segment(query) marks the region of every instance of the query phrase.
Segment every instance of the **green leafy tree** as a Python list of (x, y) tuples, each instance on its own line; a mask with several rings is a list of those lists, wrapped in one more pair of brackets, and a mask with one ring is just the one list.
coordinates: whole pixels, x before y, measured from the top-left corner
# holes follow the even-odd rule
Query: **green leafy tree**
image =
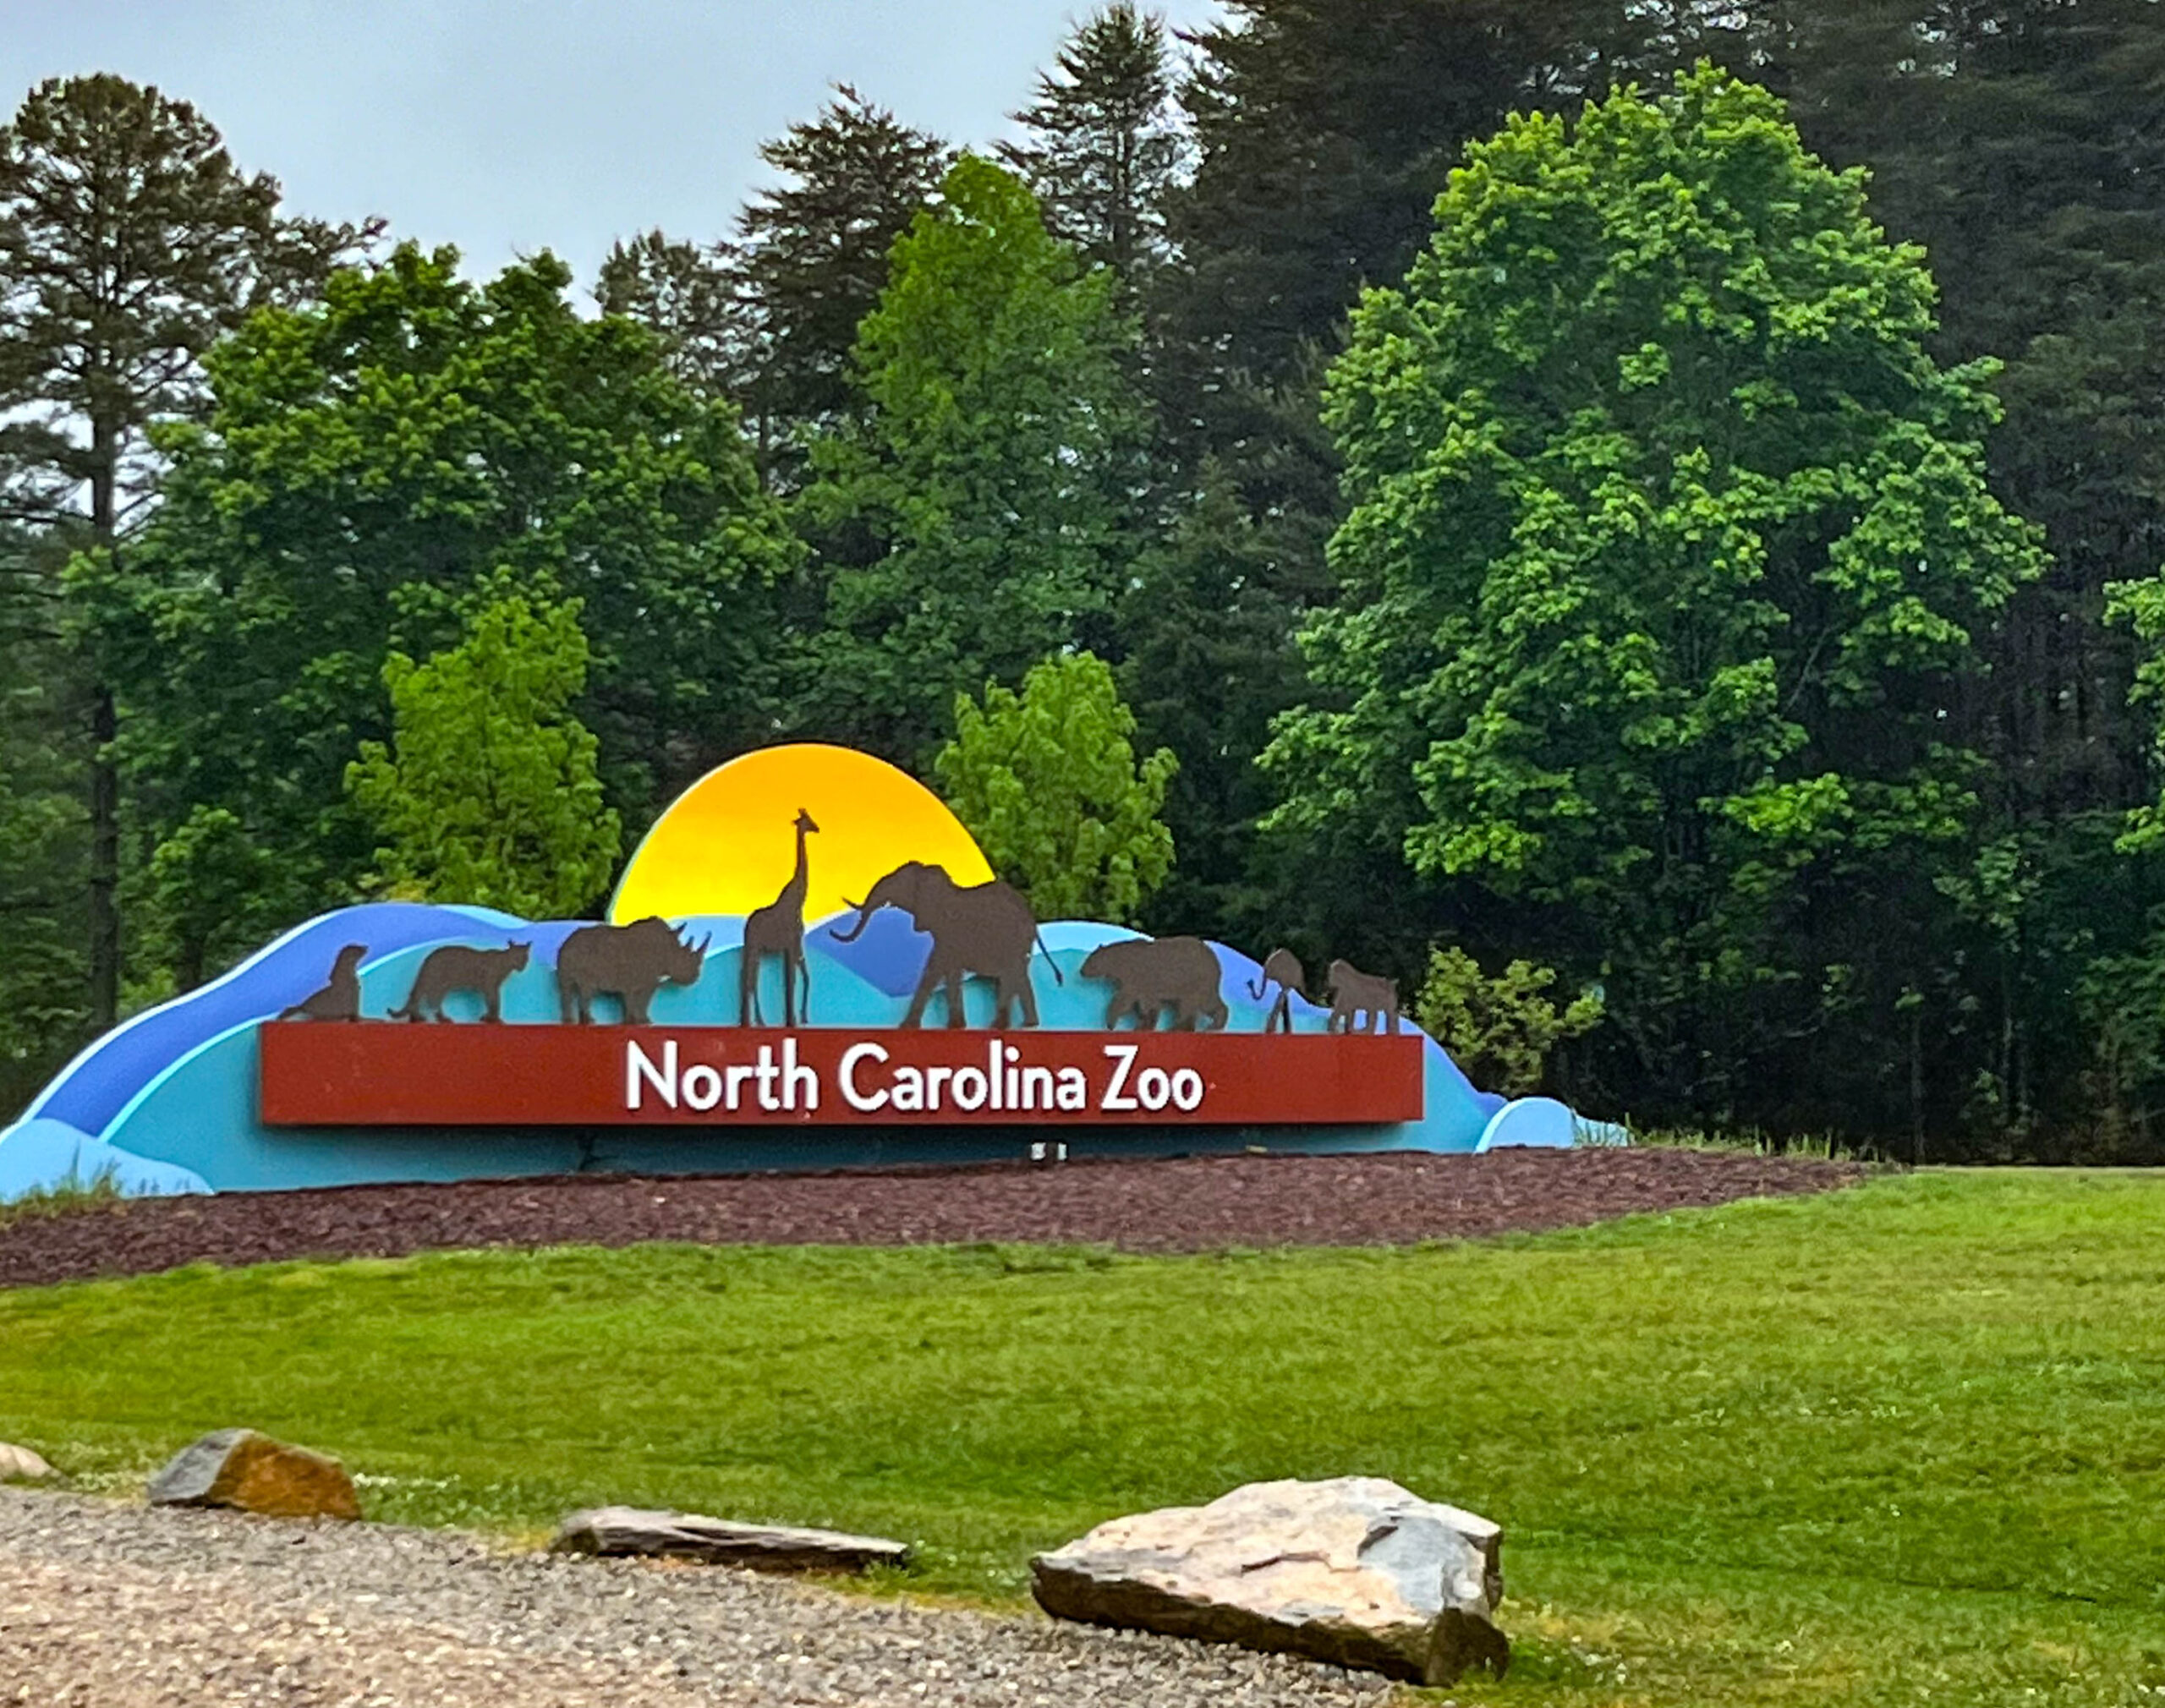
[(454, 645), (476, 595), (506, 576), (532, 597), (576, 602), (593, 658), (575, 713), (598, 739), (600, 781), (611, 807), (636, 824), (710, 765), (770, 731), (779, 688), (774, 585), (793, 568), (796, 548), (755, 474), (733, 408), (693, 395), (671, 375), (654, 337), (622, 317), (583, 320), (565, 297), (569, 271), (545, 255), (480, 285), (458, 278), (453, 254), (405, 248), (377, 272), (334, 276), (321, 309), (260, 312), (209, 359), (212, 403), (203, 423), (175, 434), (164, 500), (118, 574), (96, 561), (79, 567), (77, 594), (97, 609), (107, 678), (124, 685), (129, 761), (154, 847), (205, 807), (224, 807), (274, 860), (278, 906), (293, 916), (349, 897), (370, 868), (377, 840), (343, 790), (345, 769), (361, 742), (392, 738), (383, 667), (394, 649), (419, 659)]
[(1592, 1031), (1605, 1016), (1603, 997), (1590, 989), (1559, 1005), (1548, 994), (1559, 977), (1554, 969), (1522, 959), (1514, 960), (1495, 977), (1486, 976), (1475, 959), (1458, 946), (1434, 949), (1413, 1008), (1417, 1023), (1438, 1041), (1477, 1086), (1516, 1098), (1542, 1090), (1550, 1056), (1559, 1045)]
[[(113, 75), (53, 79), (34, 88), (0, 134), (0, 514), (47, 524), (111, 553), (152, 495), (160, 464), (150, 431), (155, 422), (194, 413), (204, 402), (204, 353), (258, 305), (311, 297), (330, 270), (361, 249), (379, 227), (329, 225), (282, 215), (277, 181), (236, 170), (216, 129), (189, 105)], [(87, 734), (89, 1004), (95, 1027), (109, 1027), (118, 1015), (121, 976), (120, 845), (122, 822), (114, 684), (91, 671), (77, 686)]]
[[(1319, 702), (1283, 719), (1267, 759), (1284, 782), (1283, 825), (1395, 844), (1416, 873), (1531, 909), (1567, 966), (1607, 969), (1622, 1048), (1609, 1053), (1633, 1105), (1696, 1118), (1735, 1112), (1775, 1126), (1828, 1118), (1795, 1096), (1808, 1054), (1828, 1064), (1817, 1083), (1850, 1120), (1885, 1121), (1884, 1040), (1899, 1023), (1921, 1062), (1928, 1036), (1913, 1018), (1924, 933), (1946, 909), (1933, 879), (1967, 866), (1982, 763), (1954, 737), (1953, 710), (1979, 668), (1978, 641), (2042, 559), (2032, 533), (1987, 491), (1981, 440), (1995, 413), (1987, 366), (1942, 370), (1928, 355), (1933, 288), (1918, 253), (1888, 244), (1868, 216), (1862, 174), (1835, 174), (1807, 156), (1772, 96), (1703, 68), (1657, 100), (1627, 90), (1567, 123), (1524, 117), (1475, 150), (1438, 205), (1436, 235), (1401, 289), (1368, 296), (1327, 395), (1352, 509), (1331, 547), (1344, 597), (1303, 632)], [(1866, 1073), (1846, 1081), (1833, 1040), (1854, 1042)]]
[(142, 877), (135, 913), (142, 922), (140, 934), (148, 976), (140, 988), (157, 999), (197, 987), (217, 968), (232, 964), (293, 922), (291, 901), (279, 880), (276, 852), (257, 842), (238, 815), (223, 807), (198, 806), (155, 847)]
[(827, 635), (822, 636), (817, 722), (907, 760), (921, 760), (939, 744), (954, 699), (990, 678), (1013, 682), (1032, 661), (1103, 632), (1135, 551), (1143, 428), (1141, 405), (1121, 367), (1135, 329), (1113, 306), (1110, 274), (1081, 271), (1071, 252), (1046, 233), (1030, 192), (1009, 172), (967, 156), (944, 179), (937, 207), (921, 212), (895, 249), (892, 280), (861, 329), (856, 357), (872, 417), (867, 427), (822, 446), (823, 483), (806, 495), (804, 510), (831, 531), (856, 530), (863, 543), (858, 562), (830, 552)]
[(1159, 817), (1177, 762), (1165, 748), (1138, 760), (1132, 744), (1136, 720), (1119, 696), (1111, 669), (1088, 653), (1047, 659), (1028, 671), (1020, 693), (989, 683), (981, 708), (962, 695), (955, 703), (956, 736), (937, 757), (934, 769), (948, 801), (997, 870), (1025, 891), (1040, 917), (1079, 917), (1128, 923), (1173, 868), (1174, 839)]
[[(2129, 698), (2132, 706), (2152, 708), (2149, 768), (2154, 779), (2165, 775), (2165, 574), (2113, 583), (2107, 590), (2106, 618), (2132, 630), (2140, 648)], [(2118, 845), (2123, 853), (2145, 853), (2165, 845), (2165, 792), (2158, 797), (2129, 810)]]
[(347, 775), (348, 787), (386, 840), (377, 854), (376, 883), (392, 893), (496, 908), (529, 918), (575, 917), (607, 886), (621, 851), (621, 820), (604, 804), (594, 737), (569, 709), (584, 688), (589, 652), (574, 603), (551, 605), (512, 594), (494, 599), (473, 615), (461, 643), (421, 663), (394, 652), (383, 667), (392, 709), (392, 742), (365, 742)]

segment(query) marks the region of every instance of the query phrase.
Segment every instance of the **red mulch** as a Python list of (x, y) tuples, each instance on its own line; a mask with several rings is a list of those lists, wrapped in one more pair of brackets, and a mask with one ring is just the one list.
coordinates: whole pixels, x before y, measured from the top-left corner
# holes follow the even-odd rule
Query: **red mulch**
[(147, 1273), (200, 1260), (230, 1266), (304, 1257), (387, 1256), (439, 1249), (647, 1242), (874, 1245), (993, 1241), (1104, 1244), (1143, 1253), (1194, 1251), (1229, 1246), (1388, 1245), (1584, 1225), (1631, 1213), (1707, 1207), (1747, 1197), (1813, 1193), (1855, 1183), (1866, 1172), (1856, 1164), (1657, 1148), (1510, 1151), (1480, 1155), (1237, 1156), (785, 1175), (668, 1177), (575, 1176), (134, 1200), (22, 1219), (0, 1229), (0, 1286), (28, 1286), (97, 1276)]

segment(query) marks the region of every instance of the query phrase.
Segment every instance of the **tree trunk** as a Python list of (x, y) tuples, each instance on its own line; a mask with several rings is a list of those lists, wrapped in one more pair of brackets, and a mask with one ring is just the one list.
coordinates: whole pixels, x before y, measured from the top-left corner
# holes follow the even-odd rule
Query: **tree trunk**
[[(112, 747), (117, 736), (117, 706), (112, 687), (100, 682), (92, 687), (90, 806), (91, 840), (88, 902), (89, 997), (91, 1030), (99, 1035), (117, 1025), (121, 967), (121, 928), (118, 902), (119, 858), (119, 779)], [(93, 421), (92, 523), (96, 545), (112, 551), (117, 534), (117, 494), (120, 424), (106, 418)]]
[(117, 731), (116, 705), (112, 689), (100, 684), (92, 690), (91, 731), (94, 747), (90, 780), (91, 837), (89, 901), (90, 1021), (94, 1032), (102, 1033), (117, 1024), (120, 967), (120, 927), (117, 897), (118, 871), (118, 775), (110, 752)]

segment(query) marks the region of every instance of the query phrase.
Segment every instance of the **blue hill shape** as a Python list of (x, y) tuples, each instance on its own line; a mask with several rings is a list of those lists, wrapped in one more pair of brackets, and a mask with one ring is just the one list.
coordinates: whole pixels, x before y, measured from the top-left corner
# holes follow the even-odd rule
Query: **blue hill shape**
[[(257, 1026), (319, 988), (341, 945), (363, 944), (363, 1014), (382, 1017), (403, 1003), (421, 960), (447, 942), (485, 948), (530, 943), (532, 962), (505, 983), (502, 1014), (509, 1025), (554, 1025), (560, 1016), (553, 962), (564, 938), (587, 922), (523, 922), (490, 910), (397, 903), (357, 906), (309, 921), (212, 984), (134, 1019), (84, 1051), (0, 1138), (0, 1197), (104, 1172), (128, 1191), (250, 1190), (562, 1172), (587, 1167), (659, 1172), (709, 1172), (963, 1161), (1013, 1153), (1016, 1135), (819, 1129), (777, 1132), (718, 1128), (494, 1130), (270, 1130), (256, 1115)], [(1264, 1141), (1273, 1149), (1476, 1151), (1516, 1130), (1533, 1142), (1568, 1142), (1574, 1119), (1558, 1104), (1505, 1121), (1505, 1099), (1477, 1090), (1433, 1039), (1426, 1041), (1425, 1116), (1403, 1126), (1269, 1130), (1065, 1130), (1071, 1154), (1185, 1153)], [(854, 942), (838, 942), (835, 920), (807, 931), (811, 1025), (888, 1028), (899, 1021), (930, 946), (902, 915), (880, 912)], [(1044, 1027), (1093, 1030), (1104, 1025), (1106, 988), (1078, 972), (1091, 949), (1139, 934), (1097, 922), (1060, 921), (1044, 927), (1043, 939), (1062, 981), (1033, 973)], [(663, 986), (651, 1009), (656, 1024), (715, 1025), (737, 1021), (743, 919), (716, 916), (677, 922), (690, 937), (712, 936), (701, 978), (691, 987)], [(1261, 972), (1252, 959), (1216, 944), (1231, 1030), (1260, 1030), (1269, 1004), (1250, 996)], [(781, 1015), (781, 965), (770, 961), (760, 971), (759, 1000), (770, 1024)], [(1322, 1032), (1327, 1011), (1296, 997), (1291, 1009), (1296, 1031)], [(970, 1024), (989, 1025), (991, 992), (973, 983), (965, 996)], [(446, 1005), (452, 1021), (479, 1019), (480, 999), (460, 994)], [(619, 1018), (606, 998), (595, 1019)]]

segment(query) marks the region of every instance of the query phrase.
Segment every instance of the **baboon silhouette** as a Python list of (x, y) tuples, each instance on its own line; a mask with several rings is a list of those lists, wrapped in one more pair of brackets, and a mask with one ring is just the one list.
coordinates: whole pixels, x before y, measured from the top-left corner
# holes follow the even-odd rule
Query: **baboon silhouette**
[(1332, 961), (1327, 976), (1331, 1009), (1327, 1029), (1334, 1032), (1365, 1032), (1395, 1034), (1400, 1030), (1399, 992), (1395, 981), (1382, 976), (1362, 972), (1342, 959)]

